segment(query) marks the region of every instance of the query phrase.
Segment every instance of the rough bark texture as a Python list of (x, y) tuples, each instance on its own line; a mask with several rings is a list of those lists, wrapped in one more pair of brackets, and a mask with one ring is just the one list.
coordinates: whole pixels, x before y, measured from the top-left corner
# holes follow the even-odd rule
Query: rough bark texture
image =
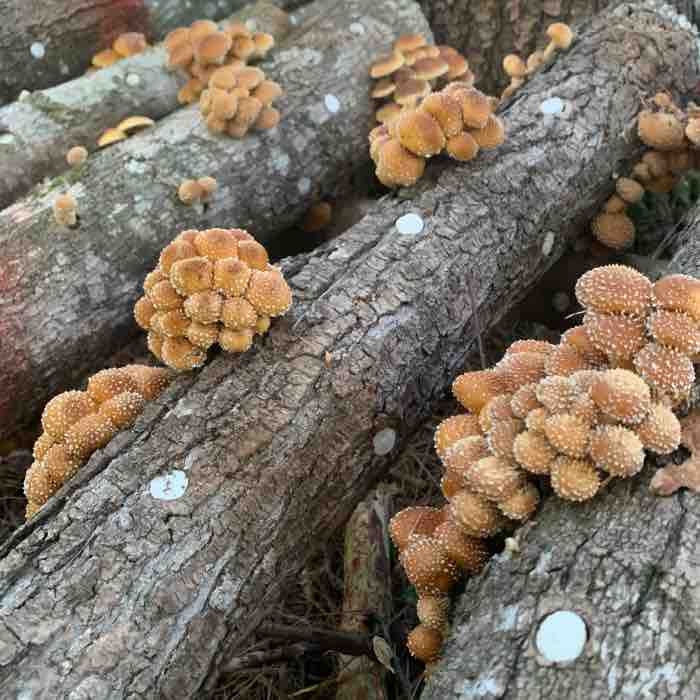
[[(214, 19), (224, 17), (245, 5), (247, 0), (219, 0), (215, 2), (171, 0), (8, 0), (0, 4), (0, 54), (2, 58), (0, 76), (0, 104), (14, 100), (21, 90), (35, 90), (49, 87), (81, 74), (90, 64), (92, 56), (99, 51), (110, 46), (114, 38), (124, 31), (144, 31), (152, 41), (161, 38), (173, 28), (203, 17)], [(283, 9), (301, 4), (299, 0), (270, 0)], [(36, 56), (29, 51), (33, 44), (41, 45), (44, 51)]]
[[(183, 72), (166, 70), (167, 51), (159, 46), (100, 71), (43, 91), (38, 91), (0, 109), (0, 209), (6, 207), (44, 177), (56, 175), (67, 168), (65, 154), (73, 146), (82, 144), (91, 152), (97, 150), (97, 139), (106, 128), (114, 126), (123, 118), (133, 115), (144, 115), (158, 120), (179, 108), (177, 92), (187, 79)], [(291, 29), (287, 14), (269, 2), (258, 2), (235, 14), (237, 20), (254, 19), (259, 27), (274, 35), (278, 43)]]
[[(14, 359), (0, 368), (0, 435), (7, 434), (32, 417), (52, 394), (76, 383), (136, 331), (131, 312), (145, 274), (154, 267), (159, 250), (183, 229), (233, 225), (250, 230), (266, 245), (300, 217), (319, 193), (330, 193), (353, 168), (367, 159), (367, 128), (372, 110), (367, 94), (367, 71), (382, 36), (390, 32), (429, 32), (419, 7), (411, 0), (396, 1), (391, 15), (371, 0), (356, 0), (328, 6), (323, 0), (316, 5), (316, 13), (262, 64), (267, 73), (288, 91), (279, 103), (283, 117), (278, 127), (268, 132), (251, 132), (242, 141), (209, 133), (195, 105), (178, 111), (151, 128), (92, 156), (83, 167), (53, 180), (0, 213), (0, 343), (3, 355)], [(176, 189), (184, 178), (214, 175), (220, 187), (205, 211), (180, 204)], [(51, 210), (52, 199), (69, 186), (78, 203), (80, 227), (73, 230), (55, 224)], [(335, 114), (326, 107), (325, 96), (334, 96), (340, 104)]]
[[(419, 0), (438, 43), (447, 44), (463, 52), (477, 78), (480, 89), (499, 94), (509, 81), (501, 67), (502, 58), (509, 53), (516, 53), (525, 58), (537, 48), (544, 48), (547, 42), (544, 32), (549, 24), (556, 22), (566, 22), (576, 27), (602, 9), (612, 4), (619, 4), (619, 0)], [(691, 21), (695, 21), (698, 12), (696, 0), (672, 0), (668, 3), (687, 16)]]
[[(507, 114), (508, 142), (470, 165), (447, 165), (434, 182), (425, 179), (409, 198), (385, 198), (360, 223), (316, 252), (290, 260), (284, 267), (296, 295), (293, 310), (244, 356), (220, 355), (200, 371), (182, 377), (146, 410), (132, 430), (119, 435), (47, 504), (38, 516), (0, 548), (0, 683), (9, 698), (24, 690), (29, 697), (192, 698), (216, 681), (216, 670), (231, 649), (241, 648), (280, 592), (282, 579), (298, 571), (316, 544), (343, 523), (389, 459), (375, 457), (372, 438), (381, 427), (394, 426), (401, 443), (461, 368), (472, 337), (472, 313), (464, 280), (469, 274), (483, 324), (498, 318), (555, 258), (608, 192), (611, 174), (637, 150), (624, 133), (639, 108), (638, 86), (684, 90), (697, 79), (697, 50), (693, 36), (639, 7), (598, 21), (565, 58), (530, 84)], [(185, 494), (166, 502), (151, 495), (150, 480), (176, 471), (188, 480)], [(538, 106), (552, 88), (573, 106), (569, 118), (545, 123)], [(422, 214), (426, 226), (420, 235), (399, 234), (393, 222), (408, 210)], [(634, 551), (641, 555), (657, 537), (671, 536), (663, 520)], [(331, 36), (334, 17), (320, 25)]]

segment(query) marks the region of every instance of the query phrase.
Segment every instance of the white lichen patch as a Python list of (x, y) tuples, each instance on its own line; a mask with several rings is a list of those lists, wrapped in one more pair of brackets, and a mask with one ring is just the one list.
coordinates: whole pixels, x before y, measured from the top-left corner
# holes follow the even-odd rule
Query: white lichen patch
[(135, 87), (139, 86), (141, 82), (141, 78), (138, 74), (134, 73), (128, 73), (125, 78), (126, 84), (131, 87)]
[(416, 235), (421, 233), (424, 228), (424, 220), (417, 214), (413, 213), (409, 213), (399, 217), (395, 223), (396, 228), (399, 233), (409, 235)]
[(496, 679), (491, 677), (487, 677), (483, 678), (479, 677), (474, 681), (464, 681), (461, 690), (460, 700), (470, 700), (476, 698), (492, 698), (501, 697), (505, 691), (504, 685)]
[(271, 149), (271, 163), (274, 170), (281, 175), (285, 176), (288, 174), (291, 162), (289, 155), (280, 148), (276, 147)]
[(361, 35), (365, 33), (365, 29), (364, 25), (360, 22), (354, 22), (350, 24), (349, 28), (352, 33), (357, 35)]
[(496, 629), (500, 631), (505, 631), (514, 629), (516, 624), (519, 607), (518, 605), (509, 605), (500, 610), (500, 617)]
[(565, 109), (565, 105), (562, 99), (557, 97), (546, 98), (541, 104), (540, 107), (541, 112), (545, 115), (553, 115), (562, 113)]
[(30, 52), (32, 56), (36, 59), (43, 59), (46, 53), (45, 46), (40, 42), (33, 42), (30, 47)]
[(585, 623), (581, 617), (573, 611), (559, 610), (549, 615), (541, 622), (536, 635), (535, 644), (538, 651), (545, 660), (552, 663), (564, 663), (574, 661), (582, 654), (587, 640), (587, 631)]
[(324, 98), (324, 104), (326, 108), (329, 113), (334, 114), (340, 110), (341, 104), (339, 100), (336, 96), (331, 94), (327, 94)]
[(311, 190), (311, 180), (306, 177), (302, 177), (298, 182), (298, 190), (301, 195), (307, 195)]
[(180, 470), (175, 470), (171, 472), (152, 479), (149, 485), (149, 491), (151, 496), (155, 499), (169, 501), (178, 499), (183, 496), (186, 491), (188, 484), (188, 478), (184, 471)]
[(395, 446), (397, 438), (396, 431), (390, 428), (385, 428), (374, 435), (373, 442), (374, 453), (378, 456), (383, 456), (389, 454)]
[(246, 20), (245, 24), (247, 28), (250, 32), (254, 32), (257, 31), (257, 20), (254, 18), (250, 18)]
[(9, 133), (0, 134), (0, 145), (13, 145), (15, 142), (15, 138), (13, 134)]
[(549, 256), (553, 250), (555, 239), (555, 233), (551, 232), (547, 232), (544, 238), (542, 246), (542, 254), (545, 256)]

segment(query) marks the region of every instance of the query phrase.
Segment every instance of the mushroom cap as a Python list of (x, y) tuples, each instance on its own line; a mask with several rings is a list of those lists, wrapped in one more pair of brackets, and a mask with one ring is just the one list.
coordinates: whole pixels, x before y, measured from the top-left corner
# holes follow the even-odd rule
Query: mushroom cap
[(269, 107), (273, 101), (284, 94), (280, 85), (274, 81), (265, 79), (256, 86), (252, 94), (252, 96), (259, 100), (263, 105), (265, 107)]
[(380, 149), (376, 174), (377, 178), (388, 187), (413, 185), (422, 176), (425, 166), (425, 160), (415, 155), (402, 146), (398, 139), (390, 138)]
[(255, 66), (244, 66), (235, 69), (235, 75), (237, 82), (237, 86), (249, 90), (253, 90), (262, 85), (265, 80), (265, 73), (259, 68)]
[(520, 339), (511, 343), (505, 351), (506, 355), (510, 354), (527, 352), (530, 353), (535, 353), (548, 354), (555, 350), (557, 346), (547, 341), (532, 339)]
[(223, 30), (233, 38), (237, 36), (252, 36), (250, 31), (244, 22), (236, 21), (232, 22), (228, 22), (224, 25)]
[(537, 384), (535, 391), (537, 400), (549, 411), (554, 414), (561, 413), (567, 413), (572, 407), (580, 394), (580, 390), (574, 381), (570, 376), (563, 376), (556, 375), (546, 377)]
[(160, 361), (162, 361), (162, 355), (161, 353), (163, 340), (163, 336), (152, 328), (147, 335), (147, 349)]
[(398, 83), (393, 93), (393, 98), (396, 103), (403, 106), (412, 106), (420, 99), (430, 94), (431, 90), (430, 85), (427, 81), (421, 79), (413, 78), (408, 80)]
[(384, 77), (392, 73), (400, 68), (404, 65), (404, 57), (402, 53), (398, 51), (394, 51), (390, 54), (382, 57), (373, 64), (370, 69), (370, 76), (375, 79)]
[(265, 32), (254, 32), (252, 36), (255, 46), (254, 56), (262, 58), (275, 46), (275, 40), (273, 35)]
[(126, 118), (117, 124), (116, 129), (126, 134), (135, 131), (155, 125), (155, 120), (145, 116), (135, 115)]
[(251, 268), (244, 262), (235, 258), (218, 259), (214, 264), (213, 289), (223, 294), (228, 297), (235, 297), (244, 295), (248, 287), (252, 274)]
[(636, 233), (634, 223), (625, 213), (609, 213), (603, 212), (594, 217), (591, 224), (591, 230), (595, 238), (604, 245), (615, 250), (625, 250), (629, 248), (634, 244)]
[(151, 319), (151, 330), (162, 336), (166, 336), (172, 338), (184, 336), (188, 325), (189, 325), (189, 320), (182, 309), (174, 309), (176, 310), (157, 312)]
[(57, 443), (48, 433), (42, 433), (34, 443), (32, 452), (36, 461), (42, 461), (51, 446)]
[(669, 171), (668, 162), (666, 154), (656, 151), (647, 151), (642, 157), (642, 164), (646, 165), (652, 177), (661, 177), (667, 175)]
[(206, 199), (218, 189), (218, 184), (217, 180), (213, 177), (209, 176), (203, 176), (205, 177), (198, 178), (197, 182), (203, 190), (202, 199)]
[(414, 535), (410, 538), (408, 546), (401, 554), (400, 559), (408, 580), (417, 590), (421, 594), (439, 594), (448, 592), (457, 577), (457, 570), (455, 565), (450, 559), (444, 546), (432, 537)]
[(607, 358), (605, 354), (596, 348), (592, 342), (584, 325), (580, 325), (569, 329), (562, 334), (561, 339), (562, 344), (571, 346), (574, 350), (588, 362), (594, 365), (601, 365), (607, 363)]
[(110, 48), (101, 51), (94, 55), (91, 60), (92, 65), (97, 68), (103, 68), (111, 66), (122, 58), (122, 56), (114, 50)]
[(200, 199), (203, 193), (202, 187), (197, 181), (190, 179), (186, 179), (179, 185), (178, 192), (178, 199), (184, 204), (189, 205)]
[(624, 213), (626, 207), (626, 203), (621, 197), (614, 193), (607, 201), (603, 208), (604, 213), (613, 214), (617, 214)]
[(258, 316), (255, 327), (255, 333), (261, 335), (266, 333), (269, 329), (271, 324), (271, 320), (269, 316), (263, 316)]
[(203, 324), (193, 320), (188, 326), (185, 333), (185, 337), (194, 345), (204, 350), (207, 350), (218, 341), (220, 331), (220, 327), (218, 323)]
[(621, 362), (630, 360), (646, 343), (646, 329), (644, 321), (640, 318), (588, 312), (585, 317), (584, 326), (588, 337), (595, 348), (606, 355), (611, 361), (617, 364)]
[(173, 263), (170, 269), (170, 280), (173, 286), (178, 293), (184, 296), (188, 296), (197, 292), (206, 291), (211, 289), (213, 280), (213, 266), (211, 261), (204, 257), (191, 257), (186, 259), (177, 261)]
[(671, 409), (660, 403), (655, 403), (644, 421), (635, 427), (635, 431), (645, 448), (659, 454), (669, 454), (679, 447), (681, 440), (681, 426), (678, 419)]
[(202, 324), (213, 324), (220, 320), (222, 316), (222, 306), (223, 300), (220, 294), (212, 290), (208, 290), (203, 292), (198, 292), (191, 295), (186, 299), (183, 308), (185, 315), (192, 321)]
[(247, 351), (253, 345), (254, 333), (250, 328), (246, 328), (239, 330), (234, 330), (227, 328), (222, 328), (220, 332), (218, 341), (223, 350), (230, 352), (234, 352), (238, 353)]
[(305, 233), (315, 233), (325, 228), (331, 223), (332, 217), (332, 208), (329, 202), (322, 201), (313, 204), (307, 212), (302, 222), (301, 227)]
[(653, 304), (663, 309), (687, 313), (696, 321), (700, 321), (700, 280), (687, 275), (675, 274), (663, 277), (653, 284)]
[(502, 372), (492, 369), (468, 372), (459, 375), (452, 384), (452, 392), (456, 399), (468, 410), (477, 414), (487, 403), (492, 398), (506, 392), (506, 387)]
[(201, 65), (215, 64), (219, 64), (223, 62), (232, 46), (232, 38), (226, 33), (219, 31), (213, 31), (204, 36), (195, 44), (194, 51), (194, 57)]
[(161, 273), (169, 274), (172, 266), (177, 261), (195, 257), (197, 254), (193, 244), (185, 239), (176, 239), (164, 248), (161, 252), (159, 258), (159, 266)]
[(685, 133), (683, 126), (675, 115), (662, 112), (652, 112), (644, 109), (638, 116), (638, 134), (640, 138), (646, 145), (659, 150), (674, 150), (681, 147), (684, 143)]
[(682, 174), (691, 168), (691, 153), (686, 150), (684, 151), (674, 151), (667, 154), (668, 163), (670, 172), (677, 175)]
[(397, 84), (393, 77), (382, 78), (373, 85), (370, 95), (373, 98), (378, 99), (389, 96), (391, 94), (395, 91)]
[(479, 129), (472, 130), (471, 134), (481, 149), (486, 149), (495, 148), (500, 145), (505, 141), (505, 128), (502, 120), (493, 114), (490, 114), (484, 127)]
[(448, 619), (449, 605), (449, 597), (444, 595), (425, 595), (418, 598), (416, 606), (416, 613), (420, 623), (426, 627), (437, 630), (441, 630), (446, 624)]
[(161, 348), (162, 361), (174, 370), (181, 371), (191, 370), (204, 364), (206, 360), (206, 353), (200, 348), (193, 345), (190, 341), (183, 337), (164, 338)]
[(562, 413), (550, 416), (546, 419), (544, 433), (550, 444), (559, 452), (570, 457), (579, 458), (585, 457), (588, 451), (591, 435), (591, 430), (587, 421), (571, 414)]
[(169, 280), (166, 279), (153, 285), (147, 292), (147, 296), (156, 311), (169, 311), (181, 308), (183, 303), (183, 298), (177, 292)]
[(260, 130), (268, 130), (277, 126), (281, 118), (281, 114), (277, 109), (270, 107), (263, 107), (258, 116), (254, 124), (254, 128)]
[[(247, 129), (254, 124), (259, 117), (263, 107), (262, 103), (254, 97), (241, 97), (238, 101), (238, 106), (236, 114), (232, 122), (233, 126), (243, 129)], [(229, 128), (229, 134), (235, 136), (230, 130)]]
[(507, 459), (494, 456), (488, 456), (476, 462), (469, 471), (466, 479), (468, 488), (491, 501), (498, 502), (505, 500), (516, 492), (523, 482), (523, 473), (515, 464)]
[(378, 109), (375, 114), (376, 120), (382, 124), (389, 124), (402, 112), (401, 106), (394, 102), (389, 102)]
[(540, 475), (549, 473), (553, 462), (557, 455), (557, 452), (542, 433), (531, 430), (526, 430), (518, 435), (515, 439), (513, 446), (513, 451), (514, 457), (517, 462), (522, 468), (531, 473)]
[(513, 460), (513, 443), (518, 434), (524, 430), (524, 424), (521, 419), (513, 418), (496, 421), (493, 424), (487, 435), (487, 441), (489, 448), (494, 455), (504, 460)]
[(550, 416), (546, 408), (542, 407), (531, 410), (527, 415), (525, 419), (525, 425), (527, 430), (538, 432), (544, 434), (546, 419)]
[(253, 328), (257, 320), (257, 316), (256, 311), (252, 304), (242, 297), (233, 297), (225, 300), (221, 306), (220, 311), (221, 320), (226, 327), (235, 330), (241, 330), (245, 328)]
[(214, 119), (227, 120), (234, 117), (238, 108), (238, 99), (235, 95), (223, 91), (217, 90), (213, 96), (211, 102), (210, 109)]
[(588, 500), (596, 494), (600, 487), (600, 477), (593, 464), (588, 460), (581, 460), (559, 455), (552, 465), (550, 475), (552, 487), (556, 494), (562, 499), (577, 502)]
[(108, 417), (96, 412), (82, 418), (70, 427), (65, 435), (64, 443), (70, 455), (79, 460), (87, 460), (93, 452), (105, 446), (119, 430)]
[(245, 297), (252, 305), (259, 314), (272, 317), (284, 315), (290, 307), (292, 302), (292, 293), (282, 274), (276, 269), (272, 268), (268, 270), (253, 270)]
[(390, 519), (388, 530), (392, 541), (400, 552), (405, 550), (409, 545), (409, 538), (413, 535), (418, 535), (431, 537), (438, 526), (445, 521), (445, 515), (441, 509), (425, 506), (413, 506), (405, 508), (397, 513)]
[(123, 368), (113, 368), (100, 371), (90, 377), (87, 387), (87, 393), (98, 405), (124, 392), (136, 392), (138, 388), (137, 384), (127, 371)]
[(79, 145), (71, 148), (66, 155), (66, 162), (72, 167), (82, 165), (86, 160), (88, 156), (88, 150), (83, 146)]
[(234, 56), (244, 61), (246, 61), (257, 53), (256, 41), (250, 36), (244, 36), (241, 35), (233, 37), (231, 52)]
[(177, 98), (179, 104), (190, 104), (196, 102), (200, 97), (205, 87), (204, 83), (198, 78), (193, 77), (189, 79), (185, 85), (178, 90)]
[(449, 69), (449, 64), (439, 56), (436, 57), (427, 57), (419, 59), (412, 65), (418, 79), (427, 80), (432, 80), (448, 73)]
[(406, 110), (398, 117), (395, 124), (396, 133), (402, 146), (415, 155), (422, 157), (430, 157), (440, 152), (445, 147), (445, 136), (437, 120), (427, 111), (419, 110)]
[(506, 499), (498, 502), (498, 508), (505, 516), (513, 520), (522, 522), (527, 520), (532, 516), (540, 502), (540, 495), (535, 485), (529, 482), (523, 482), (519, 489), (518, 489)]
[(480, 459), (490, 455), (485, 437), (479, 435), (475, 435), (459, 439), (445, 451), (442, 461), (447, 470), (465, 479), (472, 466)]
[(67, 192), (61, 194), (54, 199), (53, 206), (54, 211), (59, 212), (74, 212), (77, 206), (77, 202), (71, 193)]
[[(481, 129), (487, 126), (489, 118), (492, 114), (492, 106), (488, 97), (475, 88), (455, 88), (454, 91), (447, 92), (460, 101), (462, 109), (462, 114), (465, 127), (472, 129)], [(476, 139), (478, 143), (480, 139)]]
[(145, 400), (141, 394), (136, 391), (125, 391), (109, 399), (100, 405), (99, 409), (99, 413), (109, 419), (114, 426), (119, 430), (123, 429), (132, 424), (141, 413), (145, 405)]
[(467, 131), (463, 131), (458, 134), (447, 139), (446, 148), (448, 155), (454, 159), (462, 162), (466, 162), (475, 158), (479, 150), (479, 145), (471, 134)]
[(41, 421), (44, 432), (56, 441), (62, 441), (68, 431), (73, 425), (86, 416), (94, 413), (97, 409), (96, 404), (87, 392), (79, 391), (68, 391), (60, 394), (50, 400), (45, 406), (42, 414)]
[(460, 474), (447, 470), (440, 479), (440, 488), (445, 498), (449, 500), (458, 492), (464, 488), (465, 484)]
[(498, 362), (497, 367), (507, 391), (513, 393), (523, 386), (541, 380), (545, 375), (545, 363), (548, 355), (538, 352), (514, 352), (506, 355)]
[(170, 52), (177, 46), (184, 43), (189, 44), (190, 40), (190, 31), (189, 27), (178, 27), (168, 33), (164, 38), (163, 42), (166, 48)]
[(652, 313), (647, 320), (647, 330), (657, 343), (673, 348), (689, 356), (700, 353), (700, 330), (696, 321), (689, 314), (661, 309)]
[(650, 306), (652, 295), (652, 284), (648, 278), (632, 268), (621, 265), (607, 265), (590, 270), (580, 277), (576, 284), (575, 290), (576, 298), (584, 308), (601, 313), (617, 313), (635, 315), (645, 315)]
[(61, 444), (54, 444), (48, 451), (44, 459), (44, 465), (46, 469), (51, 490), (55, 492), (69, 479), (73, 477), (78, 471), (81, 465), (81, 461), (72, 456), (65, 445)]
[(215, 69), (210, 76), (208, 82), (208, 87), (227, 91), (231, 90), (238, 85), (237, 72), (233, 66), (225, 65)]
[(657, 396), (666, 396), (676, 403), (688, 397), (695, 380), (695, 373), (692, 361), (688, 357), (677, 350), (654, 343), (649, 343), (634, 356), (634, 366), (636, 370), (654, 391)]
[(124, 367), (137, 384), (138, 391), (144, 399), (148, 401), (157, 398), (160, 394), (168, 385), (172, 379), (172, 373), (167, 369), (160, 367), (152, 367), (144, 365), (132, 364)]
[(465, 535), (461, 528), (450, 519), (446, 519), (436, 526), (432, 535), (446, 550), (449, 558), (461, 569), (469, 574), (474, 575), (480, 572), (489, 557), (489, 552), (482, 540)]
[(613, 476), (627, 478), (637, 474), (643, 467), (645, 454), (643, 445), (640, 439), (631, 429), (622, 426), (604, 425), (598, 427), (592, 434), (590, 446), (590, 456), (597, 468), (606, 471)]
[(512, 394), (504, 393), (489, 399), (479, 413), (479, 426), (483, 432), (487, 432), (492, 428), (494, 423), (500, 421), (510, 419), (515, 417), (512, 411), (511, 404)]
[(591, 385), (590, 394), (597, 407), (609, 416), (626, 424), (633, 425), (641, 423), (646, 417), (651, 409), (651, 397), (649, 387), (642, 378), (630, 370), (622, 369), (611, 369), (600, 373)]
[(546, 31), (547, 35), (556, 46), (560, 49), (568, 49), (573, 41), (574, 35), (570, 27), (563, 23), (558, 22), (549, 25)]
[(516, 54), (509, 54), (504, 57), (502, 62), (503, 68), (507, 75), (512, 78), (512, 77), (521, 78), (527, 75), (528, 70), (524, 61)]
[(535, 408), (541, 407), (541, 403), (537, 398), (536, 392), (538, 383), (533, 382), (521, 386), (512, 396), (510, 402), (511, 411), (514, 417), (525, 419), (528, 413)]
[(446, 79), (451, 81), (460, 78), (462, 78), (469, 73), (469, 64), (465, 57), (455, 50), (446, 53), (444, 49), (440, 49), (440, 58), (446, 62), (448, 66), (448, 71), (446, 75)]
[(194, 59), (194, 51), (192, 45), (187, 41), (178, 43), (168, 50), (167, 66), (172, 69), (176, 68), (187, 69)]
[(496, 534), (506, 526), (507, 521), (494, 504), (483, 497), (466, 488), (454, 495), (450, 502), (450, 514), (455, 523), (469, 536), (477, 538), (487, 538)]
[(399, 52), (412, 51), (427, 44), (425, 38), (419, 34), (409, 34), (405, 35), (402, 35), (394, 42), (393, 47), (394, 50)]
[(700, 145), (700, 119), (690, 119), (687, 124), (685, 128), (685, 134), (688, 140), (695, 145)]
[(434, 628), (421, 624), (414, 628), (409, 634), (407, 640), (407, 647), (411, 655), (425, 663), (429, 663), (438, 659), (442, 645), (443, 639), (441, 632)]
[(228, 258), (234, 258), (238, 257), (238, 240), (229, 229), (215, 228), (199, 231), (194, 239), (194, 246), (198, 255), (207, 258), (212, 261)]
[(30, 503), (40, 507), (44, 505), (57, 489), (51, 483), (47, 467), (44, 462), (34, 462), (27, 471), (25, 475), (23, 487), (24, 492)]
[(189, 32), (189, 39), (192, 44), (196, 44), (207, 35), (218, 31), (218, 26), (214, 21), (203, 19), (201, 20), (196, 20), (190, 25)]

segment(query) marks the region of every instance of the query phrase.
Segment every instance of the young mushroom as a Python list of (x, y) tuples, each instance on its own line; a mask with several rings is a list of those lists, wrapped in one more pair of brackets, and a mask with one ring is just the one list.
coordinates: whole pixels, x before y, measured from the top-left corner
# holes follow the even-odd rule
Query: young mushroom
[(69, 193), (65, 193), (58, 196), (53, 203), (53, 213), (56, 223), (68, 227), (74, 227), (77, 223), (77, 203), (74, 197)]

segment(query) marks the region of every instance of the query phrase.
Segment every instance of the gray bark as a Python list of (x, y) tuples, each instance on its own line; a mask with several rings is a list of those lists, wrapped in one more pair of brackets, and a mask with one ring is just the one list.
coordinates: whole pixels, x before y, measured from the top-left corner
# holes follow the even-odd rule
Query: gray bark
[[(362, 221), (318, 251), (285, 262), (296, 300), (288, 316), (276, 322), (269, 335), (243, 356), (220, 355), (199, 371), (181, 377), (147, 409), (131, 431), (120, 434), (0, 549), (0, 684), (10, 698), (23, 689), (30, 697), (191, 698), (211, 687), (226, 655), (241, 649), (279, 594), (285, 577), (296, 573), (316, 546), (342, 524), (387, 464), (373, 450), (373, 437), (380, 428), (394, 427), (400, 445), (462, 367), (473, 336), (473, 312), (477, 307), (484, 325), (497, 319), (564, 249), (579, 222), (586, 221), (608, 193), (612, 174), (637, 149), (624, 132), (639, 110), (639, 88), (687, 90), (698, 78), (698, 57), (693, 37), (639, 8), (630, 14), (599, 20), (566, 57), (530, 84), (506, 114), (508, 140), (501, 148), (463, 166), (430, 164), (428, 177), (409, 193), (383, 199)], [(180, 499), (162, 502), (150, 496), (150, 480), (173, 470), (185, 471), (188, 487)], [(554, 90), (574, 106), (567, 119), (544, 123), (538, 105)], [(409, 210), (424, 216), (425, 228), (420, 235), (399, 234), (393, 223)], [(471, 274), (474, 308), (464, 282)]]
[[(170, 30), (199, 18), (219, 19), (241, 8), (247, 0), (220, 0), (213, 2), (170, 0), (43, 0), (8, 0), (0, 4), (0, 105), (15, 99), (21, 90), (37, 90), (59, 84), (84, 72), (95, 53), (110, 46), (115, 37), (126, 31), (142, 31), (153, 41), (160, 39)], [(299, 0), (270, 0), (283, 9), (301, 4)], [(41, 44), (44, 49), (43, 55), (36, 59), (29, 49), (34, 44)]]
[[(535, 50), (544, 48), (548, 40), (544, 33), (548, 25), (554, 22), (570, 23), (578, 32), (587, 19), (612, 4), (620, 4), (620, 0), (510, 0), (506, 3), (501, 0), (419, 0), (434, 33), (436, 42), (452, 46), (464, 53), (481, 89), (491, 93), (499, 94), (509, 81), (502, 68), (502, 59), (506, 54), (515, 53), (525, 58)], [(667, 3), (694, 22), (699, 14), (696, 0), (671, 0)]]
[[(161, 45), (138, 55), (118, 62), (110, 67), (42, 91), (38, 91), (0, 109), (0, 209), (6, 207), (44, 177), (53, 176), (67, 169), (65, 154), (73, 145), (84, 145), (90, 152), (97, 151), (97, 138), (107, 127), (114, 126), (126, 116), (143, 115), (158, 120), (178, 109), (177, 92), (187, 79), (183, 72), (166, 69), (167, 52)], [(273, 34), (279, 43), (291, 28), (287, 14), (269, 2), (258, 2), (237, 13), (234, 18), (241, 20), (255, 19), (258, 26)]]
[[(411, 0), (399, 0), (392, 15), (371, 0), (337, 3), (331, 8), (322, 0), (318, 1), (315, 14), (275, 50), (263, 68), (288, 91), (279, 103), (283, 121), (270, 132), (250, 132), (242, 141), (209, 133), (195, 105), (175, 112), (154, 127), (93, 155), (81, 168), (54, 179), (0, 213), (0, 239), (4, 264), (0, 270), (0, 344), (3, 356), (16, 358), (0, 368), (0, 435), (8, 434), (33, 417), (51, 395), (77, 383), (137, 330), (131, 313), (145, 274), (156, 265), (158, 251), (183, 229), (234, 226), (248, 229), (266, 245), (278, 241), (283, 230), (300, 218), (320, 191), (330, 195), (354, 167), (368, 159), (367, 130), (373, 108), (367, 94), (367, 68), (385, 36), (393, 32), (429, 32), (419, 7)], [(220, 187), (205, 211), (179, 203), (176, 189), (184, 178), (214, 175)], [(71, 231), (53, 221), (51, 203), (58, 193), (69, 188), (77, 200), (81, 226)], [(325, 107), (326, 95), (338, 97), (340, 110), (334, 114)]]

